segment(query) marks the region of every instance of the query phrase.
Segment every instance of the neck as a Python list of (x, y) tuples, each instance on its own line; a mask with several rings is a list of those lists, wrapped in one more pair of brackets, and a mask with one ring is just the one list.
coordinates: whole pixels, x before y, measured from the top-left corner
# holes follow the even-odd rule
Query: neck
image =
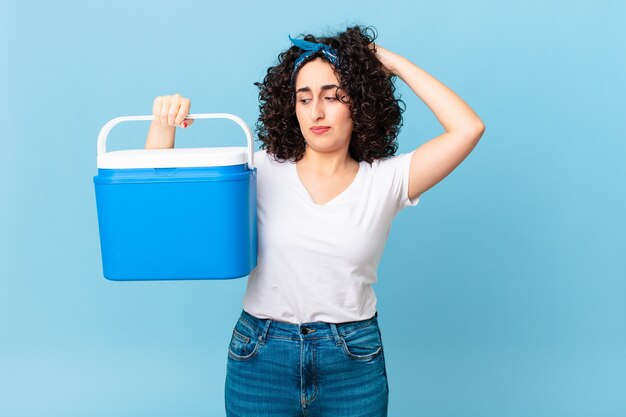
[(349, 154), (346, 149), (339, 150), (335, 152), (322, 153), (314, 151), (307, 147), (303, 157), (300, 162), (317, 172), (318, 174), (328, 176), (345, 171), (349, 168), (356, 162)]

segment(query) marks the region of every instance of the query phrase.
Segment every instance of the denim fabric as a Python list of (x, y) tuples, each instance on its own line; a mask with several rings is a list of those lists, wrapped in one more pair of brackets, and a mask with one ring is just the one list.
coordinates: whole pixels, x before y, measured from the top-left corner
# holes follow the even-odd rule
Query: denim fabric
[(228, 417), (320, 417), (378, 417), (387, 416), (388, 388), (382, 341), (376, 314), (368, 320), (336, 324), (319, 322), (296, 324), (260, 319), (243, 311), (234, 328), (228, 352), (225, 392), (226, 413)]

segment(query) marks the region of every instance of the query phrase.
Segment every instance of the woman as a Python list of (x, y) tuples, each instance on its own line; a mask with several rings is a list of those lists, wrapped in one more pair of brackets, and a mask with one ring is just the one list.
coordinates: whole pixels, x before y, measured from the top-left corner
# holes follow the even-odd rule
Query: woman
[[(293, 46), (279, 55), (278, 65), (269, 68), (264, 81), (256, 84), (260, 90), (260, 116), (257, 125), (262, 150), (256, 152), (258, 228), (259, 245), (258, 264), (249, 277), (242, 312), (234, 329), (229, 348), (225, 391), (227, 416), (387, 416), (388, 386), (373, 283), (392, 220), (402, 208), (417, 205), (420, 195), (447, 176), (474, 148), (485, 129), (481, 121), (466, 103), (440, 82), (403, 57), (374, 44), (375, 37), (368, 28), (353, 27), (333, 37), (292, 39)], [(398, 76), (431, 108), (446, 132), (408, 153), (396, 156), (396, 139), (401, 121), (400, 101), (394, 98), (392, 77)], [(175, 126), (186, 128), (193, 122), (186, 119), (191, 101), (178, 95), (157, 97), (152, 110), (155, 116), (145, 145), (149, 148), (173, 147)]]

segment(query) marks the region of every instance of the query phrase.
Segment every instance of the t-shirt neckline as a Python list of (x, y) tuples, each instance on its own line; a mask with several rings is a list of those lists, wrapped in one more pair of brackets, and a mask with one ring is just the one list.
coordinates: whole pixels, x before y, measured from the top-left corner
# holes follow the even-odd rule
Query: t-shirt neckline
[(305, 194), (308, 198), (308, 201), (313, 205), (317, 207), (325, 207), (331, 205), (342, 198), (349, 193), (351, 189), (355, 187), (355, 184), (359, 179), (362, 174), (363, 169), (362, 162), (359, 162), (359, 168), (354, 178), (350, 184), (340, 193), (334, 197), (330, 200), (323, 204), (316, 203), (311, 195), (300, 179), (295, 162), (291, 162), (292, 170), (295, 180), (298, 184), (300, 188)]

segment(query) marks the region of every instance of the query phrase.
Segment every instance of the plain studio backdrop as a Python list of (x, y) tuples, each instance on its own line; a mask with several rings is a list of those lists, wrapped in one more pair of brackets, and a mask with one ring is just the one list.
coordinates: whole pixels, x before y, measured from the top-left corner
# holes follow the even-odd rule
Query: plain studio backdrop
[[(3, 0), (0, 9), (0, 371), (0, 415), (4, 417), (38, 416), (93, 417), (224, 416), (223, 388), (229, 339), (240, 310), (246, 278), (229, 281), (111, 282), (103, 278), (93, 179), (96, 174), (96, 137), (104, 123), (117, 116), (150, 114), (153, 97), (178, 92), (192, 99), (192, 113), (230, 112), (254, 126), (259, 112), (256, 86), (280, 51), (290, 46), (288, 35), (333, 33), (355, 23), (377, 27), (381, 45), (410, 59), (457, 92), (481, 116), (487, 130), (474, 152), (446, 179), (422, 195), (419, 206), (402, 210), (393, 225), (375, 284), (390, 385), (390, 417), (626, 417), (626, 144), (625, 140), (626, 6), (620, 1), (442, 1), (192, 2), (136, 1), (56, 2)], [(433, 113), (398, 79), (398, 92), (407, 104), (398, 152), (407, 152), (443, 132)], [(234, 123), (202, 120), (177, 135), (178, 147), (243, 146), (244, 136)], [(110, 149), (142, 148), (148, 128), (147, 122), (116, 126), (109, 139)]]

